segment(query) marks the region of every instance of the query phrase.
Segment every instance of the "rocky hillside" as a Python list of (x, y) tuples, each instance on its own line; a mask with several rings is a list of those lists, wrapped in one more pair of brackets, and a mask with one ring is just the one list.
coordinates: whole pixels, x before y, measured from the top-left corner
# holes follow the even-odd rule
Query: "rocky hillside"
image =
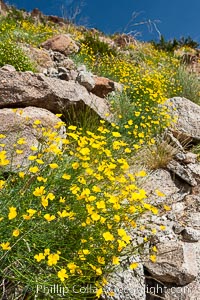
[(184, 300), (196, 300), (200, 298), (200, 213), (199, 209), (200, 195), (200, 111), (199, 50), (184, 47), (172, 53), (158, 50), (150, 43), (142, 43), (127, 34), (107, 36), (97, 30), (76, 26), (66, 20), (55, 16), (45, 16), (36, 9), (29, 13), (7, 6), (0, 0), (0, 201), (1, 205), (0, 214), (0, 293), (1, 299), (59, 299), (66, 295), (72, 299), (133, 300), (175, 299)]

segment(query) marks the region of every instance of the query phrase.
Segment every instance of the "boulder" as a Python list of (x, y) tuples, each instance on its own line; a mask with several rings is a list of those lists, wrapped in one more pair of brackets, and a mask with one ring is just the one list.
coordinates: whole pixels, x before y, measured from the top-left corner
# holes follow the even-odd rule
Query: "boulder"
[[(109, 121), (111, 117), (109, 108), (109, 104), (106, 100), (89, 93), (86, 88), (72, 81), (65, 81), (54, 78), (49, 78), (42, 74), (32, 74), (28, 72), (6, 72), (0, 70), (0, 108), (21, 107), (34, 106), (44, 108), (54, 113), (62, 113), (68, 115), (72, 112), (80, 113), (87, 109), (93, 114), (94, 114)], [(110, 117), (105, 117), (106, 114), (110, 114)]]
[(85, 87), (88, 91), (91, 91), (95, 86), (95, 82), (93, 77), (91, 73), (82, 71), (80, 71), (77, 77), (77, 82), (81, 85)]
[(78, 52), (79, 48), (73, 39), (68, 35), (64, 34), (60, 34), (60, 35), (55, 36), (42, 43), (41, 46), (42, 47), (48, 50), (51, 49), (51, 50), (59, 52), (67, 56), (70, 54)]
[(107, 78), (101, 77), (94, 77), (95, 85), (91, 92), (99, 97), (103, 98), (107, 96), (110, 92), (115, 91), (115, 86), (113, 81)]
[(31, 17), (36, 19), (39, 20), (42, 18), (42, 13), (38, 8), (34, 8), (31, 12)]
[(75, 70), (75, 65), (73, 61), (69, 58), (64, 58), (66, 59), (57, 62), (58, 67), (63, 67), (69, 70)]
[(168, 100), (171, 106), (169, 106), (174, 115), (177, 116), (177, 121), (174, 125), (172, 129), (173, 134), (179, 139), (182, 140), (189, 140), (200, 141), (200, 106), (189, 100), (185, 98), (181, 97), (175, 97)]
[(54, 64), (50, 56), (49, 52), (45, 49), (39, 49), (34, 47), (30, 45), (26, 46), (27, 45), (22, 45), (22, 48), (26, 54), (31, 60), (35, 62), (37, 66), (37, 70), (40, 72), (41, 72), (46, 68), (54, 67)]
[[(176, 285), (168, 284), (166, 285), (164, 299), (169, 300), (196, 300), (200, 299), (200, 242), (194, 244), (195, 252), (196, 250), (197, 264), (199, 273), (197, 278), (192, 282), (184, 286), (178, 287)], [(193, 261), (190, 261), (191, 265), (193, 264)]]
[(1, 66), (1, 70), (9, 72), (13, 72), (16, 71), (15, 67), (11, 65), (7, 64), (5, 65), (2, 67)]
[[(0, 151), (5, 150), (7, 151), (7, 158), (12, 161), (12, 170), (19, 166), (21, 167), (29, 162), (25, 159), (30, 155), (33, 155), (33, 151), (29, 147), (34, 146), (38, 147), (44, 141), (44, 137), (42, 135), (42, 131), (37, 130), (39, 127), (33, 124), (35, 120), (40, 120), (41, 122), (40, 128), (43, 127), (49, 130), (56, 131), (54, 127), (61, 119), (45, 109), (33, 107), (26, 107), (28, 108), (12, 109), (7, 108), (3, 109), (0, 109), (0, 134), (6, 135), (0, 139), (1, 146), (0, 147)], [(60, 136), (64, 138), (65, 136), (65, 128), (62, 126), (59, 131)], [(25, 143), (16, 143), (21, 138), (25, 138)], [(17, 153), (16, 150), (22, 150), (22, 153)]]
[(196, 252), (195, 247), (190, 243), (174, 242), (170, 242), (157, 245), (158, 252), (157, 255), (157, 259), (156, 263), (150, 262), (145, 263), (145, 266), (150, 274), (156, 279), (164, 283), (171, 283), (179, 286), (183, 286), (195, 280), (198, 274), (198, 268), (197, 263)]
[(200, 230), (194, 229), (190, 227), (185, 227), (187, 228), (183, 228), (185, 229), (181, 232), (183, 240), (187, 242), (198, 242), (200, 239)]

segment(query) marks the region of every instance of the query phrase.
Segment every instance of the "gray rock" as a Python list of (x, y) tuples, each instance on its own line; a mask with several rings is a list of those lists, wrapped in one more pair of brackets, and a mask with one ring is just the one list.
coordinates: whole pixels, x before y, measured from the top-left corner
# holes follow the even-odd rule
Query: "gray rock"
[(168, 100), (172, 105), (173, 106), (169, 106), (169, 107), (174, 115), (176, 115), (178, 119), (176, 125), (175, 123), (172, 129), (172, 130), (174, 134), (178, 139), (183, 141), (184, 140), (192, 139), (196, 141), (200, 141), (200, 106), (199, 106), (193, 102), (185, 98), (181, 97), (175, 97)]
[(6, 64), (6, 66), (5, 64), (2, 68), (1, 66), (1, 70), (9, 72), (13, 72), (16, 71), (15, 67), (11, 65)]
[(199, 177), (200, 177), (200, 163), (199, 162), (197, 163), (190, 163), (188, 164), (188, 168), (189, 168), (191, 172), (192, 170), (192, 173)]
[(187, 195), (184, 200), (185, 203), (188, 211), (195, 212), (200, 212), (200, 195), (195, 195), (191, 194), (193, 195)]
[(182, 215), (184, 215), (184, 211), (186, 207), (185, 202), (183, 201), (179, 201), (181, 202), (176, 202), (172, 204), (172, 212), (180, 217)]
[(187, 242), (198, 242), (200, 239), (200, 230), (194, 229), (190, 227), (185, 227), (187, 228), (183, 228), (185, 229), (181, 232), (183, 240)]
[(47, 74), (51, 77), (57, 77), (58, 73), (58, 70), (55, 68), (50, 67), (50, 68), (47, 69)]
[(176, 234), (181, 234), (183, 232), (184, 228), (183, 226), (177, 223), (175, 225), (174, 223), (173, 229)]
[(84, 65), (80, 65), (77, 69), (78, 72), (87, 72), (86, 66)]
[[(179, 193), (179, 189), (174, 182), (170, 174), (171, 173), (166, 170), (162, 169), (158, 169), (154, 171), (147, 177), (147, 178), (143, 185), (145, 190), (146, 192), (147, 190), (147, 194), (152, 195), (153, 193), (153, 199), (154, 204), (157, 203), (166, 203), (166, 199), (170, 198), (170, 200), (173, 195), (177, 195)], [(162, 197), (159, 197), (154, 191), (158, 190), (164, 194), (166, 196)]]
[[(176, 285), (172, 285), (166, 284), (165, 289), (164, 299), (169, 300), (196, 300), (200, 299), (200, 242), (196, 242), (198, 243), (193, 244), (194, 249), (195, 249), (197, 261), (196, 261), (198, 268), (198, 277), (192, 282), (184, 286), (181, 286), (177, 287)], [(193, 261), (191, 261), (191, 264), (193, 264)]]
[(65, 55), (59, 52), (55, 51), (54, 51), (50, 49), (49, 52), (51, 58), (54, 62), (59, 63), (63, 62), (66, 58), (67, 59)]
[(70, 74), (68, 73), (59, 73), (57, 77), (62, 80), (69, 81), (70, 79)]
[(179, 141), (173, 134), (169, 129), (168, 129), (166, 133), (166, 137), (169, 139), (170, 143), (171, 144), (178, 150), (182, 152), (184, 152), (184, 148), (183, 147)]
[(91, 73), (88, 72), (80, 71), (76, 79), (79, 84), (83, 86), (89, 91), (90, 91), (94, 88), (95, 84), (95, 82)]
[(189, 163), (194, 164), (195, 164), (197, 160), (197, 154), (191, 152), (187, 152), (185, 155), (185, 159), (184, 157), (183, 162), (186, 164), (191, 164)]
[(189, 218), (188, 217), (189, 222), (188, 222), (190, 226), (196, 229), (199, 229), (200, 231), (200, 212), (195, 212), (197, 213), (192, 212), (194, 213), (190, 213)]
[(142, 264), (138, 264), (140, 265), (136, 268), (138, 269), (133, 270), (125, 268), (126, 269), (119, 268), (107, 278), (108, 282), (108, 283), (103, 289), (103, 294), (101, 297), (102, 300), (144, 300), (146, 299), (145, 294), (145, 290), (144, 273)]
[(61, 73), (68, 73), (68, 71), (65, 67), (61, 66), (59, 67), (58, 68), (58, 72)]
[(74, 60), (72, 60), (69, 58), (64, 58), (64, 59), (57, 62), (57, 66), (59, 67), (63, 67), (69, 70), (73, 70), (75, 69), (75, 65), (73, 61)]
[(62, 67), (58, 67), (58, 73), (59, 71), (58, 77), (59, 79), (68, 81), (69, 79), (70, 81), (70, 75), (69, 70), (65, 69), (67, 68)]
[(75, 70), (70, 70), (69, 74), (70, 78), (70, 80), (76, 81), (77, 75), (78, 77), (78, 72)]
[(157, 245), (158, 252), (157, 255), (157, 260), (155, 263), (149, 262), (144, 264), (150, 274), (156, 279), (164, 283), (173, 283), (177, 285), (183, 286), (195, 280), (198, 274), (198, 268), (196, 258), (196, 252), (194, 247), (192, 243), (172, 242)]
[(193, 175), (193, 174), (189, 168), (185, 166), (183, 166), (178, 162), (174, 160), (171, 160), (168, 164), (167, 166), (168, 170), (169, 170), (177, 175), (186, 182), (192, 186), (196, 186), (197, 184), (197, 183)]
[(186, 157), (186, 154), (182, 152), (178, 152), (175, 156), (176, 159), (180, 161), (185, 161)]

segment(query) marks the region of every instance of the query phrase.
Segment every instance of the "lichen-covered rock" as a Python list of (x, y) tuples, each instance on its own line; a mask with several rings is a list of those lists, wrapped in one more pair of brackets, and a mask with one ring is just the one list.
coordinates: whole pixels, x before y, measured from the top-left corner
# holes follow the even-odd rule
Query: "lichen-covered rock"
[(11, 65), (6, 64), (6, 66), (5, 64), (2, 68), (1, 66), (1, 70), (9, 72), (13, 72), (16, 71), (15, 67)]

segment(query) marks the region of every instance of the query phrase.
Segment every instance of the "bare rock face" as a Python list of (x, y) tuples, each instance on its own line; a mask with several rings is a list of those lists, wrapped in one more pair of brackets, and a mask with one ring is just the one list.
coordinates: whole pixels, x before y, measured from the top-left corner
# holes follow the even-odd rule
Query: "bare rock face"
[(36, 106), (37, 107), (44, 108), (54, 113), (67, 113), (71, 110), (78, 112), (83, 111), (87, 108), (105, 120), (105, 114), (110, 114), (109, 105), (106, 100), (89, 93), (86, 88), (73, 81), (65, 81), (54, 78), (47, 77), (42, 74), (32, 74), (29, 72), (6, 72), (0, 70), (0, 108)]
[(44, 48), (48, 50), (52, 49), (51, 50), (59, 52), (67, 56), (67, 55), (78, 52), (79, 48), (74, 41), (68, 35), (64, 34), (61, 34), (49, 39), (40, 45)]
[[(0, 140), (1, 146), (5, 145), (1, 150), (7, 150), (7, 158), (12, 161), (12, 170), (16, 170), (17, 166), (22, 166), (28, 162), (26, 158), (33, 153), (30, 148), (32, 146), (38, 147), (44, 139), (42, 135), (42, 131), (36, 129), (40, 127), (34, 125), (34, 121), (41, 121), (41, 126), (48, 130), (57, 131), (54, 127), (62, 120), (60, 119), (52, 113), (46, 110), (41, 108), (32, 107), (28, 107), (23, 109), (0, 109), (0, 134), (4, 136)], [(65, 128), (62, 126), (59, 131), (59, 135), (64, 138), (65, 136)], [(18, 142), (22, 138), (25, 140), (22, 143)], [(21, 150), (18, 152), (16, 151)]]
[(160, 244), (156, 247), (158, 248), (157, 260), (155, 263), (149, 262), (145, 264), (146, 267), (149, 272), (155, 279), (159, 280), (164, 283), (169, 283), (174, 284), (179, 286), (183, 286), (195, 280), (198, 274), (198, 269), (196, 257), (196, 252), (193, 244), (188, 243), (174, 242), (169, 242), (164, 244)]
[(196, 104), (185, 98), (179, 97), (175, 97), (168, 100), (172, 105), (171, 107), (173, 112), (175, 116), (176, 115), (178, 119), (177, 122), (172, 130), (174, 134), (177, 138), (184, 139), (192, 139), (196, 141), (200, 141), (200, 107)]

